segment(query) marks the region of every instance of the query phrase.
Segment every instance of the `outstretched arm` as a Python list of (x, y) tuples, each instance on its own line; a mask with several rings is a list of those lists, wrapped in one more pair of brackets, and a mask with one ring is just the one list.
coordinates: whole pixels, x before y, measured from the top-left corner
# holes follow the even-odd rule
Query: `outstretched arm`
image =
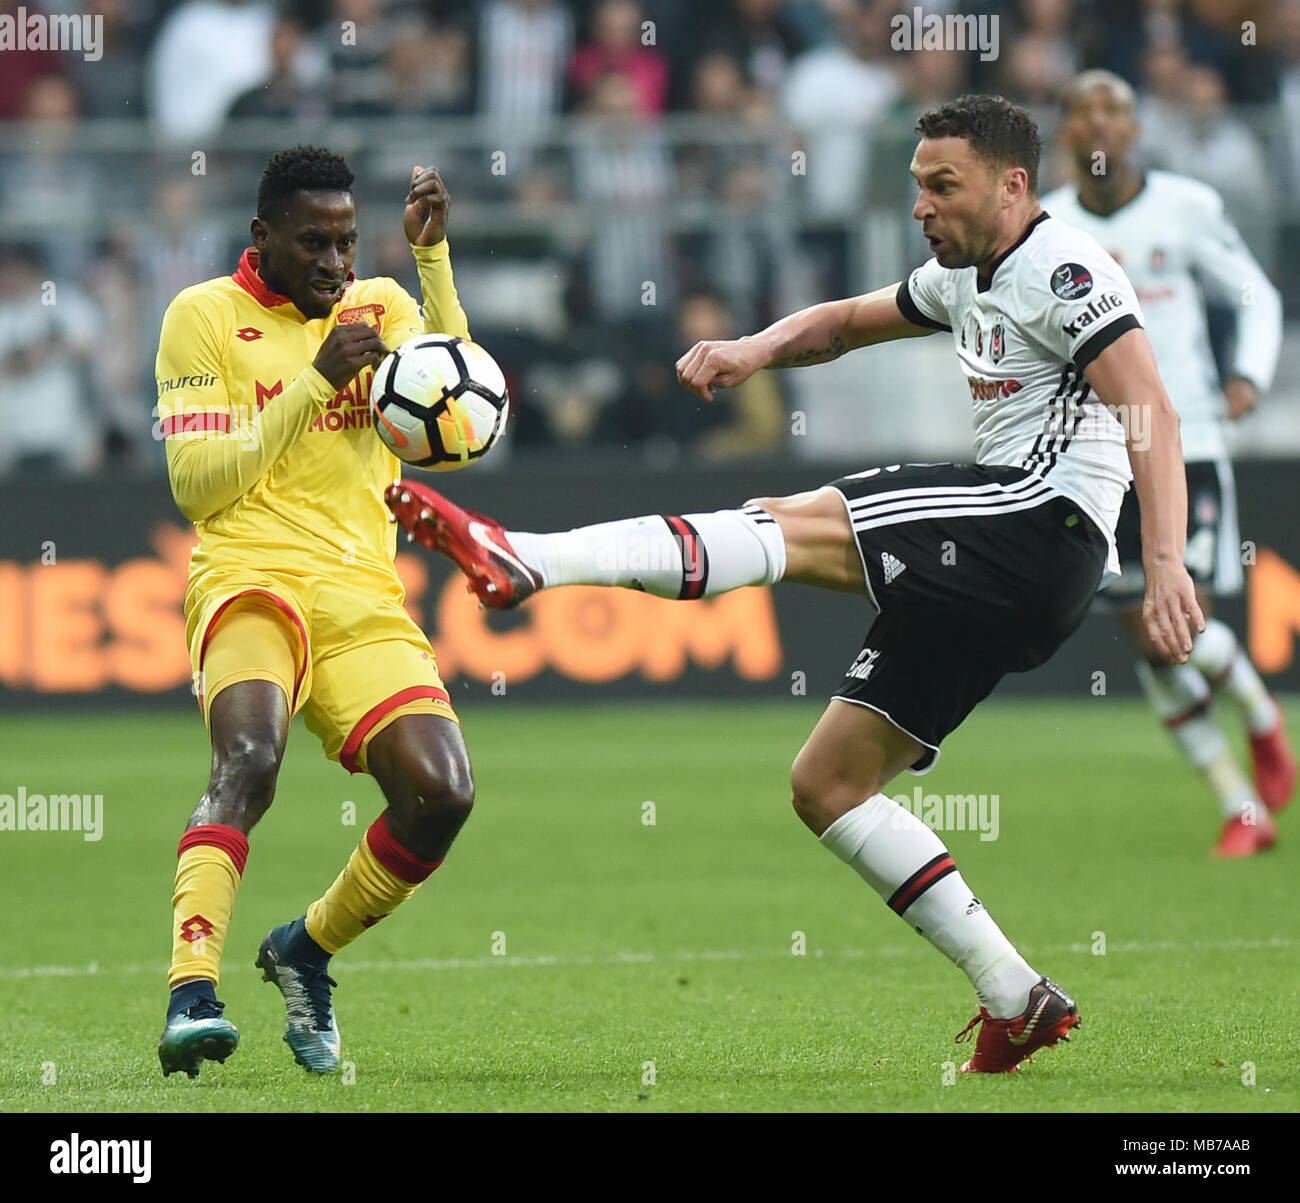
[(713, 401), (713, 387), (735, 387), (761, 368), (788, 368), (828, 362), (853, 349), (878, 343), (930, 334), (941, 327), (920, 326), (905, 318), (897, 300), (900, 285), (896, 283), (867, 294), (812, 306), (783, 318), (757, 334), (730, 341), (709, 341), (697, 343), (676, 363), (680, 382), (705, 400)]
[(468, 323), (455, 289), (446, 235), (450, 198), (437, 167), (413, 167), (411, 182), (404, 211), (404, 229), (417, 263), (422, 289), (422, 315), (424, 332), (450, 334), (465, 338), (470, 338)]
[(931, 334), (937, 327), (929, 328), (916, 324), (904, 317), (897, 298), (900, 285), (896, 283), (867, 294), (814, 306), (782, 319), (754, 338), (771, 350), (767, 367), (794, 367), (830, 360), (849, 350), (882, 342)]
[(1186, 476), (1179, 434), (1179, 418), (1164, 389), (1146, 332), (1136, 326), (1118, 337), (1089, 363), (1084, 373), (1094, 391), (1124, 424), (1141, 517), (1141, 533), (1147, 589), (1141, 615), (1148, 635), (1155, 647), (1172, 662), (1186, 662), (1195, 633), (1204, 629), (1205, 621), (1196, 599), (1194, 586), (1183, 562), (1187, 524)]

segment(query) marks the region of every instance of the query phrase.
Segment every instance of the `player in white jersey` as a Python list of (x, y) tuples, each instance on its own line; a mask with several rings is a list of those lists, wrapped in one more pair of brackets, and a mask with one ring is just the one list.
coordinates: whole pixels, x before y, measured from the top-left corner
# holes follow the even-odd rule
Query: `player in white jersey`
[[(1113, 261), (1089, 238), (1043, 215), (1035, 192), (1041, 142), (1031, 117), (1000, 98), (970, 96), (923, 115), (911, 170), (919, 190), (914, 212), (936, 256), (907, 279), (863, 296), (813, 306), (739, 341), (697, 343), (676, 365), (680, 380), (704, 399), (761, 369), (825, 362), (857, 347), (949, 329), (974, 402), (976, 463), (878, 467), (795, 497), (757, 499), (736, 510), (632, 519), (555, 534), (520, 533), (461, 507), (408, 480), (388, 491), (390, 508), (415, 539), (454, 558), (486, 606), (513, 606), (540, 588), (576, 583), (624, 586), (683, 600), (786, 579), (866, 595), (878, 612), (864, 644), (792, 767), (793, 804), (801, 819), (902, 917), (969, 975), (980, 1010), (958, 1039), (983, 1023), (965, 1072), (1009, 1072), (1038, 1048), (1053, 1045), (1080, 1021), (1068, 994), (1026, 963), (965, 882), (938, 836), (883, 792), (897, 773), (928, 771), (943, 740), (1006, 674), (1044, 662), (1080, 623), (1103, 576), (1117, 567), (1112, 535), (1131, 466), (1147, 520), (1147, 625), (1150, 638), (1169, 657), (1184, 661), (1202, 620), (1183, 560), (1186, 496), (1175, 414), (1160, 382), (1132, 289)], [(1139, 417), (1130, 440), (1108, 407)]]
[[(1185, 560), (1208, 620), (1213, 596), (1240, 593), (1243, 573), (1234, 484), (1224, 424), (1249, 412), (1273, 378), (1282, 334), (1281, 300), (1224, 212), (1221, 197), (1204, 183), (1162, 171), (1142, 171), (1134, 157), (1139, 134), (1132, 90), (1121, 78), (1103, 70), (1080, 74), (1067, 93), (1062, 139), (1076, 165), (1077, 183), (1043, 196), (1042, 205), (1054, 218), (1089, 233), (1121, 264), (1137, 292), (1162, 380), (1180, 416), (1189, 503)], [(1196, 637), (1188, 664), (1169, 664), (1146, 639), (1139, 611), (1143, 588), (1139, 499), (1128, 494), (1116, 529), (1123, 573), (1102, 594), (1116, 606), (1140, 656), (1136, 669), (1146, 696), (1188, 759), (1217, 793), (1225, 817), (1214, 855), (1241, 858), (1273, 845), (1277, 833), (1270, 815), (1288, 803), (1296, 781), (1296, 762), (1287, 741), (1281, 713), (1230, 627), (1216, 618)], [(1237, 317), (1229, 378), (1221, 384), (1211, 351), (1202, 287), (1231, 304)], [(1214, 715), (1213, 700), (1220, 689), (1230, 696), (1250, 736), (1254, 785), (1243, 774)]]

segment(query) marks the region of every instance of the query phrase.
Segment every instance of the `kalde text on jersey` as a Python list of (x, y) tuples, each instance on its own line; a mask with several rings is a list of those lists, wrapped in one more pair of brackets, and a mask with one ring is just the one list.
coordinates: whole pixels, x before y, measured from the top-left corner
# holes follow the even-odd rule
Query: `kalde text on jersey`
[(1068, 337), (1072, 338), (1094, 323), (1101, 317), (1124, 304), (1123, 298), (1117, 292), (1109, 292), (1100, 296), (1090, 303), (1070, 321), (1063, 325), (1063, 331)]

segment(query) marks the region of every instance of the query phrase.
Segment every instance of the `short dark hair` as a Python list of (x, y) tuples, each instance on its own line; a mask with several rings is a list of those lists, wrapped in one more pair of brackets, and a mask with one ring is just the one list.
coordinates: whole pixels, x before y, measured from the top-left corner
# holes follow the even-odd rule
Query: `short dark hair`
[(270, 158), (260, 180), (257, 197), (257, 216), (264, 220), (270, 217), (276, 207), (286, 201), (297, 191), (349, 191), (355, 177), (343, 158), (324, 148), (302, 145), (279, 151)]
[(968, 94), (923, 113), (914, 130), (924, 138), (956, 137), (966, 139), (975, 155), (996, 168), (1019, 166), (1026, 170), (1031, 193), (1037, 194), (1039, 164), (1042, 148), (1041, 139), (1036, 124), (1027, 111), (998, 96)]

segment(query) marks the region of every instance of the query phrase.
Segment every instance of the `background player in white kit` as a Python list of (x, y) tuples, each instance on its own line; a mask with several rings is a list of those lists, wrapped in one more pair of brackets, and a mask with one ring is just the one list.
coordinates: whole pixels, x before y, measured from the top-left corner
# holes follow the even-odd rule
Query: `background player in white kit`
[[(802, 820), (904, 919), (968, 974), (981, 1008), (959, 1039), (983, 1023), (966, 1071), (1007, 1072), (1040, 1047), (1053, 1045), (1080, 1021), (1070, 996), (1025, 962), (963, 879), (938, 836), (882, 792), (900, 771), (928, 771), (943, 740), (1008, 671), (1023, 671), (1044, 662), (1080, 623), (1105, 572), (1118, 570), (1112, 534), (1131, 471), (1143, 501), (1147, 634), (1164, 655), (1185, 660), (1202, 620), (1183, 560), (1186, 498), (1176, 416), (1162, 387), (1129, 282), (1093, 239), (1042, 214), (1035, 191), (1041, 142), (1030, 116), (1001, 99), (972, 95), (923, 115), (911, 170), (919, 189), (914, 212), (935, 255), (904, 282), (795, 313), (751, 338), (697, 344), (677, 364), (679, 379), (704, 399), (761, 369), (823, 362), (868, 344), (950, 330), (973, 400), (977, 464), (878, 467), (794, 497), (761, 499), (727, 512), (647, 517), (545, 535), (509, 531), (409, 480), (390, 488), (387, 501), (418, 541), (455, 559), (486, 606), (513, 606), (539, 588), (575, 583), (619, 585), (684, 600), (785, 579), (865, 594), (879, 611), (862, 649), (792, 767), (793, 803)], [(1143, 438), (1126, 447), (1125, 431), (1106, 405), (1140, 416)], [(1043, 897), (1069, 913), (1071, 902), (1046, 888)], [(888, 400), (864, 397), (863, 421)]]
[[(1042, 205), (1055, 218), (1089, 233), (1119, 262), (1135, 288), (1163, 382), (1179, 414), (1189, 502), (1185, 562), (1197, 586), (1198, 600), (1208, 619), (1213, 596), (1239, 593), (1244, 582), (1235, 493), (1225, 422), (1247, 414), (1272, 381), (1282, 336), (1281, 299), (1224, 213), (1220, 195), (1201, 182), (1163, 171), (1143, 171), (1134, 159), (1139, 132), (1131, 88), (1118, 75), (1090, 70), (1073, 81), (1066, 95), (1062, 140), (1075, 163), (1078, 183), (1043, 196)], [(1229, 626), (1216, 618), (1196, 637), (1188, 664), (1169, 664), (1145, 636), (1139, 609), (1144, 587), (1138, 497), (1127, 495), (1116, 532), (1123, 574), (1104, 590), (1139, 652), (1137, 672), (1146, 696), (1190, 762), (1215, 790), (1225, 814), (1216, 856), (1245, 857), (1276, 842), (1275, 826), (1268, 813), (1287, 805), (1296, 781), (1296, 763), (1287, 741), (1281, 713)], [(1221, 387), (1210, 345), (1202, 287), (1233, 306), (1236, 321), (1231, 371)], [(1220, 688), (1233, 700), (1250, 736), (1255, 785), (1244, 776), (1214, 715), (1213, 697)]]

